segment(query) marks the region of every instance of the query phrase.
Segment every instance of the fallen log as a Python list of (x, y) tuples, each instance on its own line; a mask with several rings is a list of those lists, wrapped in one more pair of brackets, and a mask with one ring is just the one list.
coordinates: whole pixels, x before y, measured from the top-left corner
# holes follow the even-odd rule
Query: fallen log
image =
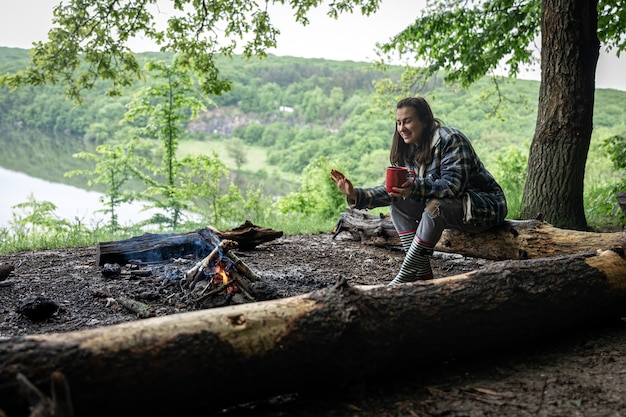
[[(96, 259), (97, 265), (101, 266), (107, 263), (112, 264), (123, 264), (133, 260), (140, 260), (146, 262), (155, 262), (188, 255), (195, 255), (201, 258), (207, 256), (222, 239), (236, 242), (238, 248), (242, 250), (249, 250), (262, 243), (276, 239), (282, 236), (284, 232), (256, 226), (247, 221), (243, 225), (229, 231), (221, 231), (208, 227), (187, 233), (161, 234), (146, 233), (126, 240), (103, 242), (98, 243), (96, 249)], [(231, 252), (231, 258), (236, 258)]]
[(52, 373), (61, 372), (69, 385), (76, 415), (95, 416), (206, 413), (232, 405), (288, 393), (330, 390), (370, 378), (419, 372), (439, 360), (465, 357), (533, 343), (539, 340), (621, 318), (626, 311), (626, 261), (615, 251), (600, 252), (530, 260), (493, 262), (483, 269), (456, 276), (402, 285), (351, 287), (341, 280), (332, 288), (289, 298), (178, 314), (74, 332), (21, 336), (0, 340), (0, 406), (10, 417), (24, 415), (27, 404), (19, 395), (18, 375), (22, 374), (45, 393)]
[(124, 240), (103, 242), (99, 242), (96, 247), (96, 263), (100, 266), (107, 264), (124, 264), (130, 261), (156, 262), (191, 255), (202, 257), (206, 256), (219, 243), (219, 239), (211, 229), (206, 228), (186, 233), (168, 234), (159, 234), (147, 233)]
[(260, 244), (277, 239), (283, 236), (283, 232), (254, 225), (254, 224), (247, 220), (243, 224), (233, 229), (225, 231), (221, 231), (213, 229), (221, 239), (234, 241), (238, 243), (238, 248), (242, 250), (251, 250)]
[[(437, 251), (452, 253), (492, 260), (516, 260), (569, 255), (588, 251), (603, 250), (626, 249), (626, 232), (600, 233), (561, 229), (540, 220), (508, 220), (502, 225), (482, 233), (471, 233), (458, 230), (446, 229), (435, 247)], [(399, 246), (401, 243), (389, 216), (374, 216), (362, 210), (350, 209), (342, 214), (333, 231), (335, 237), (342, 232), (349, 232), (354, 239), (366, 244), (378, 246)]]

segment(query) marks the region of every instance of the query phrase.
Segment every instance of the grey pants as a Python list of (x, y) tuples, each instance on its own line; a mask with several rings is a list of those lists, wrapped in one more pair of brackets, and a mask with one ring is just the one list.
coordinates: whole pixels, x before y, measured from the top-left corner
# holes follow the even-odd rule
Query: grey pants
[[(418, 203), (410, 199), (400, 200), (389, 206), (389, 210), (392, 222), (397, 232), (401, 234), (414, 232), (419, 239), (434, 246), (439, 240), (445, 228), (452, 228), (472, 232), (481, 232), (491, 227), (464, 223), (464, 216), (463, 199), (443, 199), (435, 198), (429, 200), (425, 203)], [(429, 206), (430, 209), (425, 208)]]

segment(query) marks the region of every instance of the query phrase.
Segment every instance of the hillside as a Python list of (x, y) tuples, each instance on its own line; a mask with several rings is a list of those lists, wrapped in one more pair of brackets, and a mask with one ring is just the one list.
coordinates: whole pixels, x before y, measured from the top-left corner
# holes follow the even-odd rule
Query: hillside
[[(220, 58), (221, 76), (232, 81), (232, 90), (218, 97), (197, 97), (206, 104), (206, 110), (188, 125), (184, 139), (190, 143), (185, 148), (190, 152), (218, 151), (227, 159), (226, 145), (233, 137), (241, 140), (240, 151), (252, 155), (263, 153), (262, 166), (252, 166), (250, 159), (240, 167), (231, 162), (229, 168), (240, 173), (240, 178), (266, 177), (269, 170), (296, 179), (311, 162), (324, 158), (335, 161), (359, 183), (367, 185), (379, 182), (381, 169), (387, 163), (389, 141), (394, 128), (392, 101), (387, 109), (375, 105), (373, 83), (386, 79), (397, 80), (402, 72), (402, 67), (391, 67), (386, 73), (364, 63), (270, 56), (266, 59), (249, 61), (235, 55), (232, 59)], [(147, 79), (130, 88), (120, 97), (107, 97), (103, 83), (86, 92), (84, 105), (78, 106), (66, 99), (61, 85), (31, 87), (10, 91), (5, 88), (0, 96), (0, 124), (5, 132), (0, 139), (7, 150), (16, 148), (7, 143), (19, 144), (22, 156), (10, 151), (0, 161), (0, 165), (13, 169), (26, 154), (37, 154), (33, 136), (50, 135), (48, 142), (74, 143), (74, 151), (88, 149), (100, 143), (124, 140), (128, 135), (122, 120), (128, 103), (139, 89), (155, 82), (149, 73)], [(524, 156), (534, 133), (539, 82), (497, 78), (498, 97), (493, 79), (485, 78), (467, 90), (443, 85), (441, 79), (432, 79), (420, 93), (430, 101), (436, 116), (447, 124), (459, 127), (468, 135), (491, 170), (499, 157), (515, 149)], [(626, 92), (611, 90), (597, 90), (595, 105), (595, 127), (589, 159), (597, 162), (590, 166), (590, 178), (611, 175), (598, 143), (605, 138), (626, 132)], [(17, 71), (28, 63), (28, 50), (0, 47), (0, 72)], [(170, 55), (162, 53), (139, 54), (141, 61), (171, 59)]]

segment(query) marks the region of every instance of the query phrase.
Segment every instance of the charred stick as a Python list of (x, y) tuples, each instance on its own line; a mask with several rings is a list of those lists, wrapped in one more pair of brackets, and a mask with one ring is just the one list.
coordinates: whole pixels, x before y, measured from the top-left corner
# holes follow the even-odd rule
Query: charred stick
[(228, 240), (223, 240), (212, 250), (210, 254), (196, 264), (196, 265), (186, 272), (184, 278), (188, 279), (195, 276), (198, 270), (204, 271), (207, 267), (211, 260), (218, 254), (220, 249), (224, 249), (228, 251), (230, 247), (236, 244), (236, 242)]
[(116, 301), (128, 310), (138, 315), (138, 317), (143, 318), (154, 316), (154, 313), (149, 305), (143, 303), (129, 298), (124, 297), (116, 298)]
[(224, 284), (222, 284), (218, 287), (201, 296), (194, 300), (192, 300), (196, 303), (200, 302), (206, 299), (212, 295), (219, 292), (236, 283), (236, 279), (233, 279)]
[(209, 263), (212, 259), (218, 252), (220, 247), (222, 247), (224, 242), (220, 242), (220, 244), (215, 247), (209, 255), (204, 258), (200, 261), (193, 267), (185, 273), (185, 279), (194, 278), (197, 274), (197, 273), (202, 271), (207, 267)]
[(246, 297), (252, 301), (256, 301), (256, 299), (253, 295), (253, 293), (245, 276), (241, 275), (236, 271), (231, 271), (230, 274), (232, 276), (238, 281), (238, 290), (241, 290)]
[(234, 262), (237, 269), (240, 272), (246, 277), (253, 281), (259, 281), (260, 279), (241, 259), (230, 250), (226, 250), (225, 252), (228, 257)]
[(74, 413), (70, 392), (69, 385), (64, 375), (58, 371), (54, 371), (51, 375), (51, 397), (48, 397), (39, 390), (34, 384), (30, 382), (26, 376), (21, 373), (17, 373), (17, 380), (20, 387), (22, 396), (29, 402), (30, 408), (30, 412), (29, 416), (46, 416), (73, 417)]
[(205, 275), (204, 270), (201, 269), (197, 270), (191, 281), (192, 282), (187, 283), (185, 280), (186, 284), (184, 287), (185, 287), (191, 290), (195, 288), (196, 284), (204, 279), (205, 279)]

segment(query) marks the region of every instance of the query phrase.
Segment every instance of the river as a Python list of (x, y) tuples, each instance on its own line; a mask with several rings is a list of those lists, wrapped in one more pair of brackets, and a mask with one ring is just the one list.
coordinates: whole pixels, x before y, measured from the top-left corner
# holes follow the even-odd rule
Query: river
[[(0, 167), (0, 227), (8, 227), (14, 211), (18, 214), (24, 215), (23, 211), (11, 208), (18, 204), (28, 202), (31, 195), (37, 202), (48, 201), (56, 205), (55, 215), (73, 222), (77, 219), (82, 223), (90, 227), (98, 224), (102, 225), (108, 223), (108, 219), (104, 213), (96, 213), (104, 207), (99, 199), (103, 194), (93, 191), (89, 191), (64, 184), (50, 182)], [(122, 225), (129, 225), (148, 218), (149, 214), (141, 211), (142, 205), (138, 203), (121, 205), (118, 209), (118, 222)]]

